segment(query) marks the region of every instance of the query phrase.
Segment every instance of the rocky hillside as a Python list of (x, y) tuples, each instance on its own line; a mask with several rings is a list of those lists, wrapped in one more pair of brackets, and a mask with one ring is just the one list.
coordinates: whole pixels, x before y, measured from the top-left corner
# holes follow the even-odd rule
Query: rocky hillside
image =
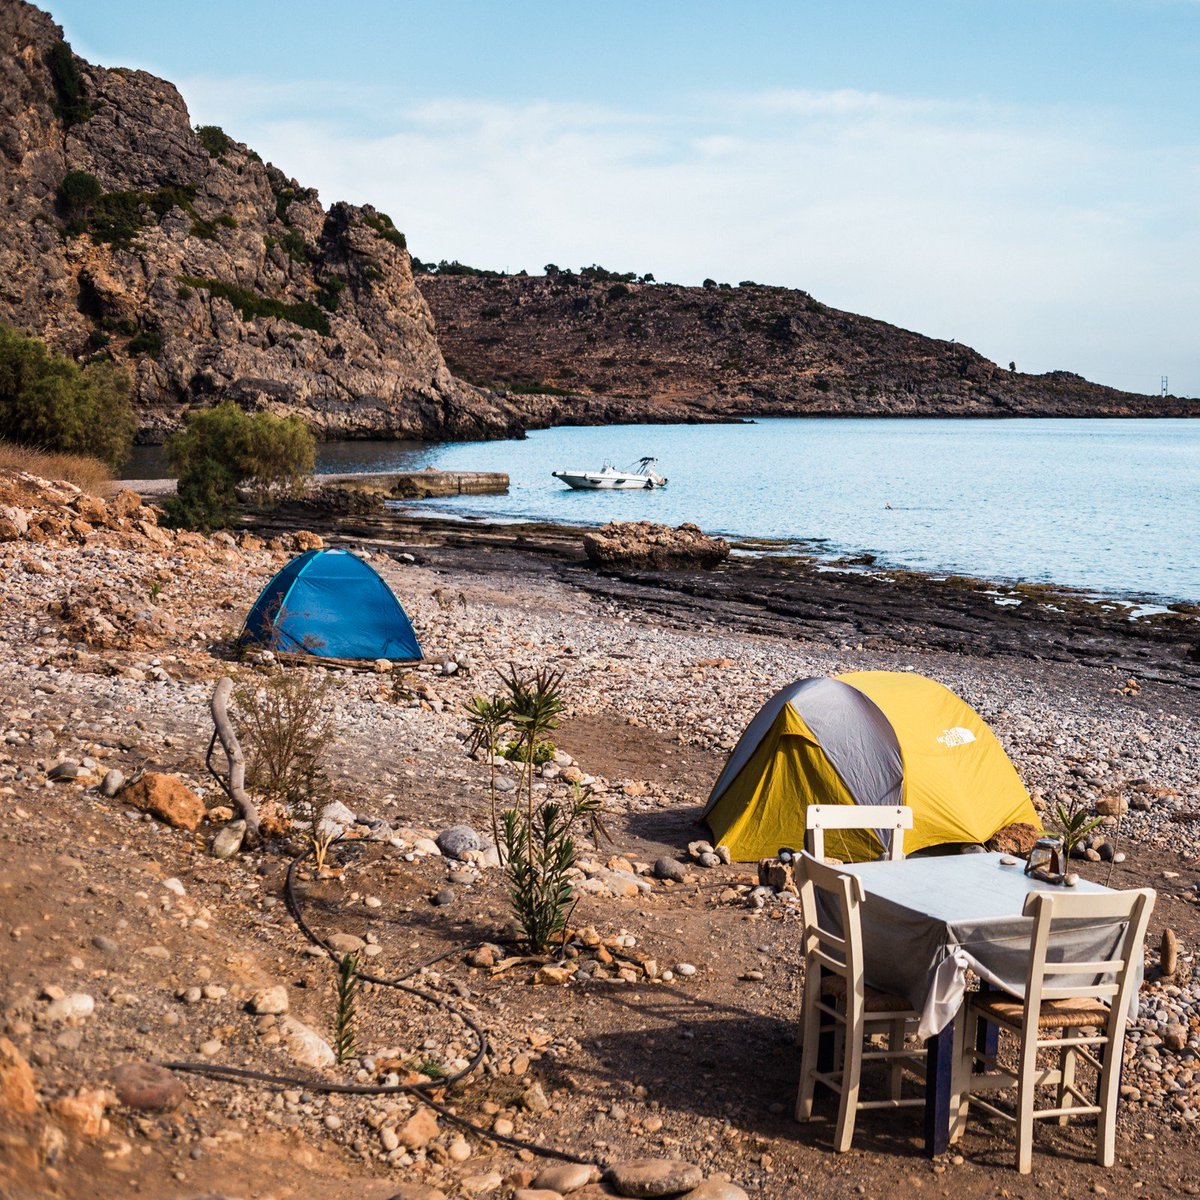
[(437, 320), (439, 343), (453, 371), (482, 386), (545, 392), (532, 419), (550, 422), (572, 419), (595, 423), (626, 419), (700, 419), (736, 415), (940, 415), (971, 416), (1200, 415), (1200, 401), (1133, 394), (1097, 385), (1064, 370), (1034, 376), (1000, 367), (965, 345), (932, 339), (879, 321), (828, 307), (803, 291), (749, 284), (695, 288), (604, 279), (564, 272), (546, 277), (487, 277), (479, 275), (422, 275), (417, 278)]
[(324, 210), (315, 191), (305, 188), (214, 127), (193, 130), (186, 105), (175, 86), (142, 71), (94, 67), (73, 55), (49, 15), (20, 0), (0, 0), (0, 319), (72, 355), (108, 354), (131, 367), (144, 437), (154, 437), (175, 424), (186, 407), (227, 395), (248, 404), (298, 412), (325, 435), (496, 436), (518, 428), (506, 403), (452, 377), (438, 348), (428, 307), (414, 283), (404, 236), (382, 212), (341, 203)]

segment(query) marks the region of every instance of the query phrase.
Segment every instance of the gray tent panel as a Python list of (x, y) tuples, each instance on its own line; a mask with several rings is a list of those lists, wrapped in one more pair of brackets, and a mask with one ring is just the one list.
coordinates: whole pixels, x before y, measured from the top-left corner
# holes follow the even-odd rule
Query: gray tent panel
[[(903, 765), (900, 747), (891, 724), (873, 701), (849, 684), (826, 676), (797, 681), (781, 690), (765, 704), (742, 735), (712, 791), (705, 812), (706, 816), (753, 756), (783, 708), (790, 703), (817, 738), (825, 754), (857, 803), (868, 805), (900, 805), (903, 801)], [(886, 847), (889, 835), (880, 830), (879, 837)]]
[[(791, 703), (816, 736), (826, 756), (857, 803), (864, 805), (901, 805), (903, 801), (903, 763), (901, 750), (894, 730), (884, 714), (870, 698), (849, 684), (833, 679), (826, 681), (834, 687), (818, 692), (805, 690)], [(890, 832), (876, 831), (885, 848), (889, 848)]]

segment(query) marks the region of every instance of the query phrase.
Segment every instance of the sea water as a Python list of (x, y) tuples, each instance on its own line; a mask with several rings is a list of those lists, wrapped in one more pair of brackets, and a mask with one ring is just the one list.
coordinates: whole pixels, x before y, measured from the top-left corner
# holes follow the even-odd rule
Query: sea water
[[(753, 424), (566, 427), (531, 433), (526, 440), (432, 445), (357, 441), (321, 446), (318, 469), (329, 471), (436, 468), (507, 471), (512, 482), (508, 495), (459, 497), (422, 502), (432, 511), (502, 519), (534, 519), (580, 524), (642, 519), (673, 524), (689, 521), (708, 531), (744, 538), (784, 539), (828, 557), (874, 555), (879, 565), (994, 579), (1064, 585), (1104, 594), (1151, 600), (1200, 602), (1200, 420), (803, 418), (760, 420)], [(670, 485), (654, 491), (572, 491), (550, 474), (557, 469), (598, 470), (607, 460), (624, 469), (644, 455), (655, 455)]]

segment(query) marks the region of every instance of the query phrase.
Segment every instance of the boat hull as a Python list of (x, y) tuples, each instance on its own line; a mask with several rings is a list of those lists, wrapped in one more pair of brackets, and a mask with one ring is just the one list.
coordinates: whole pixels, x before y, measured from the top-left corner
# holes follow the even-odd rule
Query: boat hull
[(651, 489), (656, 485), (646, 477), (614, 475), (605, 475), (597, 473), (556, 472), (551, 474), (575, 490), (646, 490)]

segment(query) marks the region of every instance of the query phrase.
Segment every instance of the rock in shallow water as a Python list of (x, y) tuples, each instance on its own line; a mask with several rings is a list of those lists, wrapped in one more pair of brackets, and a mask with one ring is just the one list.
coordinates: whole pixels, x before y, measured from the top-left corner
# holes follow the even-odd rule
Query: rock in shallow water
[(583, 535), (584, 549), (589, 560), (602, 565), (625, 566), (639, 568), (712, 568), (729, 557), (730, 545), (724, 539), (710, 537), (693, 524), (685, 523), (676, 529), (648, 522), (611, 522), (597, 531)]

